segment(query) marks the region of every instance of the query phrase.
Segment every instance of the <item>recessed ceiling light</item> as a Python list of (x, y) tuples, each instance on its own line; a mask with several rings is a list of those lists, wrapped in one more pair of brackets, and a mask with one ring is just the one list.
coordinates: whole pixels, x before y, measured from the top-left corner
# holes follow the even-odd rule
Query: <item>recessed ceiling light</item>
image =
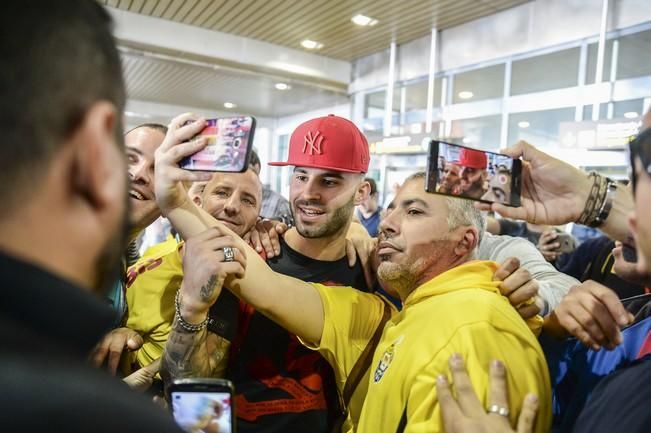
[(523, 128), (527, 128), (531, 125), (530, 124), (528, 121), (522, 121), (518, 122), (518, 127)]
[(231, 102), (226, 102), (223, 104), (225, 108), (230, 109), (237, 107), (235, 106), (237, 105)]
[(301, 42), (301, 44), (304, 48), (312, 50), (317, 49), (323, 48), (323, 44), (318, 42), (306, 39)]
[(462, 141), (464, 144), (468, 144), (473, 142), (473, 138), (471, 137), (464, 137), (462, 140)]
[(640, 115), (636, 112), (632, 111), (630, 112), (626, 112), (624, 113), (624, 117), (628, 119), (634, 119), (638, 117)]
[(280, 82), (275, 84), (275, 88), (278, 90), (287, 90), (291, 89), (291, 86), (285, 83)]
[(378, 20), (372, 18), (361, 14), (358, 14), (351, 18), (351, 21), (357, 25), (362, 26), (373, 26), (377, 24)]
[(470, 99), (474, 96), (473, 92), (469, 91), (462, 91), (458, 93), (458, 97), (461, 99)]

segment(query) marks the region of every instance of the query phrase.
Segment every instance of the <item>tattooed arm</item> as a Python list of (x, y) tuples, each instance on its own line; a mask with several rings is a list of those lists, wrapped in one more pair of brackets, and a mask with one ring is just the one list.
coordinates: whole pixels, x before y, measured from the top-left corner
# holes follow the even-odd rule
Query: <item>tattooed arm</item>
[[(206, 320), (210, 308), (220, 294), (224, 280), (228, 275), (243, 276), (246, 264), (245, 255), (238, 252), (232, 238), (221, 236), (212, 231), (206, 231), (187, 240), (183, 260), (184, 277), (179, 294), (179, 313), (184, 322), (191, 324), (200, 324)], [(161, 376), (166, 383), (175, 378), (192, 377), (215, 377), (223, 374), (229, 342), (205, 329), (193, 332), (183, 327), (179, 320), (175, 317), (170, 335), (163, 355)], [(235, 261), (224, 262), (223, 247), (233, 247), (235, 252)]]
[(175, 318), (172, 329), (167, 342), (162, 362), (161, 375), (166, 384), (175, 379), (193, 377), (223, 377), (228, 360), (227, 356), (230, 345), (229, 341), (204, 329), (198, 332), (190, 332), (181, 327)]

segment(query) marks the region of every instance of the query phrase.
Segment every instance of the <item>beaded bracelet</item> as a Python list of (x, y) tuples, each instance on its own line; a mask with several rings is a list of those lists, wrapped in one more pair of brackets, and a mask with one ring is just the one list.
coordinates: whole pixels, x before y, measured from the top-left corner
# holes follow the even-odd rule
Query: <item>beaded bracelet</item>
[(189, 332), (198, 332), (206, 328), (209, 322), (209, 316), (205, 320), (198, 324), (192, 324), (185, 321), (182, 317), (180, 311), (181, 306), (180, 303), (180, 290), (178, 290), (175, 297), (175, 317), (180, 326), (184, 329)]
[(598, 174), (592, 171), (589, 176), (593, 179), (593, 183), (589, 194), (584, 207), (583, 211), (579, 217), (576, 222), (583, 225), (587, 225), (588, 221), (590, 221), (591, 217), (595, 210), (595, 208), (600, 208), (597, 205), (599, 196), (599, 192), (602, 182), (602, 177)]

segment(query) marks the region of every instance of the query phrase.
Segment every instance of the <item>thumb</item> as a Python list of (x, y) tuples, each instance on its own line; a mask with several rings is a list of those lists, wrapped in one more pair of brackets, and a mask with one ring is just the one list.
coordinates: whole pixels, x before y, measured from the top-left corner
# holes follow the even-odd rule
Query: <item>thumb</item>
[(128, 349), (133, 351), (138, 349), (143, 345), (144, 341), (141, 335), (134, 333), (135, 334), (131, 335), (127, 341), (127, 347)]
[(160, 371), (162, 357), (158, 358), (148, 365), (142, 368), (143, 371), (147, 373), (148, 376), (152, 377)]

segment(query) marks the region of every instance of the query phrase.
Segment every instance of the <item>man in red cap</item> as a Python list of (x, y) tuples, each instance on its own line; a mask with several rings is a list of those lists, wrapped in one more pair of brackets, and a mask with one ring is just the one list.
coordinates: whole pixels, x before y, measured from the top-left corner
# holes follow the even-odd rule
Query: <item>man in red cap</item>
[[(302, 280), (338, 286), (345, 285), (369, 292), (361, 262), (350, 268), (346, 255), (346, 235), (351, 224), (354, 207), (369, 195), (370, 185), (364, 179), (370, 158), (367, 140), (351, 121), (332, 115), (308, 120), (296, 128), (290, 139), (288, 161), (269, 164), (277, 166), (295, 166), (290, 181), (290, 204), (295, 226), (285, 233), (279, 254), (267, 261), (273, 270)], [(304, 347), (296, 337), (247, 305), (239, 314), (237, 333), (229, 352), (230, 360), (227, 378), (234, 382), (236, 393), (237, 426), (239, 432), (292, 433), (312, 432), (323, 433), (329, 432), (339, 404), (334, 376), (328, 362), (318, 354)], [(165, 374), (174, 377), (200, 376), (204, 377), (217, 376), (211, 366), (218, 353), (215, 347), (209, 349), (205, 341), (178, 334), (168, 340), (163, 368)]]
[(463, 196), (474, 198), (481, 198), (487, 190), (485, 185), (487, 176), (487, 158), (485, 153), (478, 150), (466, 148), (462, 148), (460, 152), (459, 161), (461, 168), (460, 174), (461, 182), (461, 191)]

